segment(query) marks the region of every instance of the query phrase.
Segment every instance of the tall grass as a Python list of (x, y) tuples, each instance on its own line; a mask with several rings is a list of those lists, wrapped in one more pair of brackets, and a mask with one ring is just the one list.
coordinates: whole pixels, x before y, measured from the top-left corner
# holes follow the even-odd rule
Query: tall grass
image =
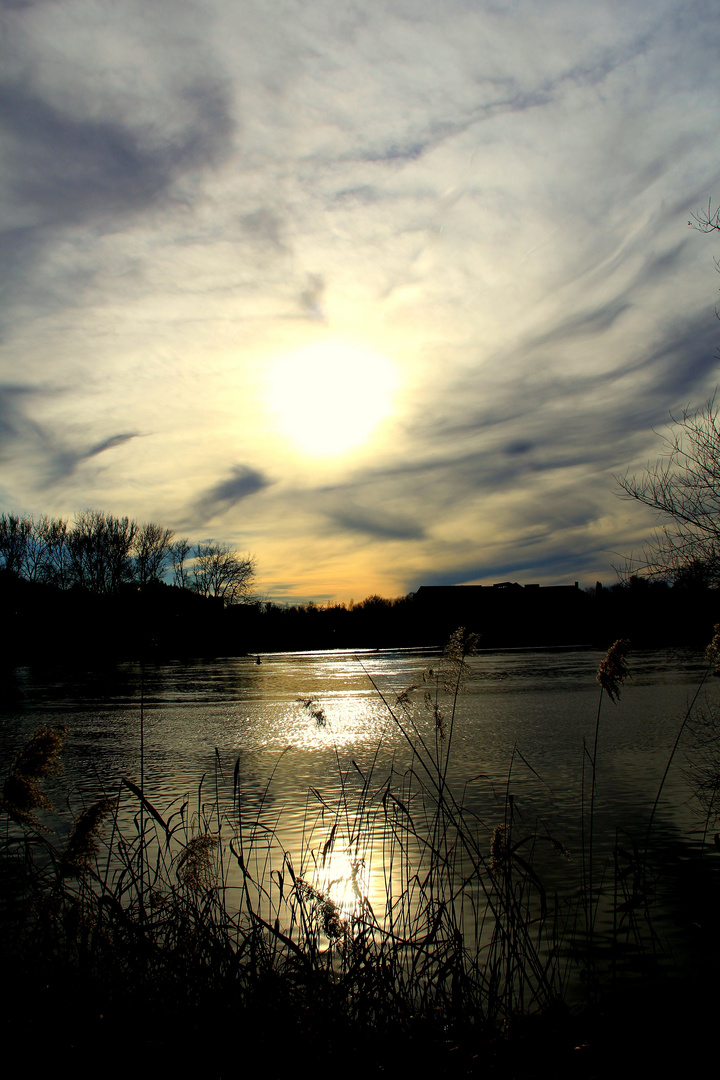
[[(619, 940), (645, 941), (639, 922), (650, 926), (647, 853), (632, 837), (618, 839), (610, 875), (597, 874), (593, 842), (600, 721), (598, 709), (592, 758), (589, 821), (583, 852), (583, 890), (578, 897), (549, 895), (536, 868), (535, 851), (546, 844), (562, 859), (570, 853), (543, 823), (528, 828), (518, 813), (512, 791), (515, 769), (532, 768), (516, 747), (512, 750), (502, 811), (491, 827), (483, 824), (448, 782), (457, 704), (475, 642), (460, 630), (451, 640), (438, 670), (427, 673), (425, 685), (390, 698), (375, 686), (412, 756), (404, 772), (377, 775), (377, 752), (367, 768), (338, 760), (339, 794), (332, 803), (314, 789), (307, 794), (305, 840), (298, 854), (282, 846), (280, 820), (269, 809), (273, 775), (252, 814), (247, 810), (237, 762), (231, 784), (223, 777), (218, 754), (210, 798), (185, 799), (160, 810), (141, 787), (125, 777), (114, 791), (78, 812), (65, 843), (43, 828), (39, 817), (50, 805), (40, 783), (56, 764), (65, 731), (43, 728), (20, 753), (8, 772), (0, 808), (4, 817), (0, 859), (0, 895), (6, 959), (25, 971), (36, 965), (80, 972), (112, 1002), (134, 997), (163, 1011), (233, 1007), (243, 1015), (290, 1020), (307, 1034), (337, 1023), (346, 1032), (372, 1032), (376, 1039), (417, 1032), (446, 1047), (459, 1041), (485, 1047), (529, 1014), (548, 1014), (566, 1000), (568, 984), (584, 969), (595, 974), (597, 904), (601, 888), (613, 907), (613, 972)], [(622, 652), (615, 646), (600, 671), (601, 694), (620, 691), (608, 664)], [(327, 724), (321, 705), (304, 698), (309, 722)], [(421, 694), (433, 721), (429, 733), (412, 702)]]

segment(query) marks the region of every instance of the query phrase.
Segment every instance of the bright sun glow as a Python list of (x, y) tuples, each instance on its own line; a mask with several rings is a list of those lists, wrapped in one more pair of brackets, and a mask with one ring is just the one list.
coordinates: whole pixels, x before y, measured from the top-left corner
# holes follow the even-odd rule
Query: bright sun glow
[(269, 365), (268, 372), (270, 408), (277, 418), (278, 427), (302, 449), (311, 454), (337, 454), (366, 442), (384, 418), (391, 413), (397, 380), (395, 368), (385, 356), (352, 345), (335, 342), (324, 342), (302, 348)]

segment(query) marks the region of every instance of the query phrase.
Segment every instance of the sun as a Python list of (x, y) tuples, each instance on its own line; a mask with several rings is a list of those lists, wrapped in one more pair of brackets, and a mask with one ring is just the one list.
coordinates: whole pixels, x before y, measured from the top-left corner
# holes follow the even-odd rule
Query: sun
[(329, 455), (342, 453), (367, 442), (385, 418), (392, 413), (397, 382), (396, 369), (388, 358), (376, 352), (344, 342), (328, 341), (306, 346), (284, 356), (267, 366), (268, 404), (279, 430), (305, 452), (316, 455)]

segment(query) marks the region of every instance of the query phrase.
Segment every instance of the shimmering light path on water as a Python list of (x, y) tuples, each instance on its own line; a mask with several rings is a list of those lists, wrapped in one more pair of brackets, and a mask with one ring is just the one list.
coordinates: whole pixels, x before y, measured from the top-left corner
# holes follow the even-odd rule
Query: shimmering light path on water
[[(284, 847), (300, 861), (300, 848), (317, 824), (316, 843), (343, 799), (348, 807), (366, 779), (376, 805), (389, 777), (401, 785), (411, 764), (422, 771), (385, 702), (434, 751), (436, 726), (423, 695), (434, 696), (439, 683), (426, 670), (441, 666), (438, 650), (267, 655), (257, 664), (254, 657), (178, 662), (157, 665), (119, 664), (103, 671), (19, 669), (7, 676), (0, 734), (4, 762), (38, 725), (64, 723), (69, 727), (65, 774), (54, 781), (59, 806), (68, 790), (75, 807), (117, 787), (121, 775), (140, 782), (140, 711), (144, 717), (145, 792), (160, 810), (187, 799), (191, 811), (213, 803), (218, 791), (222, 807), (232, 813), (232, 782), (236, 761), (244, 815), (250, 819), (260, 806)], [(599, 691), (595, 676), (602, 654), (594, 650), (566, 650), (489, 652), (470, 658), (466, 686), (458, 700), (447, 776), (455, 797), (474, 813), (481, 842), (488, 844), (493, 828), (504, 819), (506, 793), (512, 793), (518, 828), (559, 840), (574, 857), (570, 868), (539, 844), (535, 856), (549, 885), (557, 888), (569, 873), (577, 884), (580, 862), (580, 817), (583, 745), (592, 746)], [(639, 652), (630, 658), (632, 674), (617, 705), (604, 700), (600, 731), (596, 809), (597, 855), (608, 858), (621, 830), (642, 835), (679, 725), (704, 669), (701, 656)], [(703, 831), (703, 821), (694, 812), (680, 757), (669, 776), (654, 826), (653, 843), (657, 850), (677, 851)], [(395, 704), (397, 695), (412, 686), (408, 709)], [(717, 696), (716, 684), (711, 681), (704, 698)], [(439, 702), (448, 718), (449, 700)]]

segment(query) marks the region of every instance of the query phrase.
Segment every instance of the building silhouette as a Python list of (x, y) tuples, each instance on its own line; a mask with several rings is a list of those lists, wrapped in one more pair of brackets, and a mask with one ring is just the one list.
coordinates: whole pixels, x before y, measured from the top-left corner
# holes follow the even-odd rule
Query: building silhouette
[(459, 626), (481, 635), (483, 646), (515, 645), (519, 646), (573, 644), (584, 643), (587, 633), (587, 596), (579, 589), (577, 581), (572, 585), (544, 586), (506, 581), (487, 586), (478, 585), (422, 586), (415, 593), (415, 607), (424, 636), (437, 638), (451, 633)]

